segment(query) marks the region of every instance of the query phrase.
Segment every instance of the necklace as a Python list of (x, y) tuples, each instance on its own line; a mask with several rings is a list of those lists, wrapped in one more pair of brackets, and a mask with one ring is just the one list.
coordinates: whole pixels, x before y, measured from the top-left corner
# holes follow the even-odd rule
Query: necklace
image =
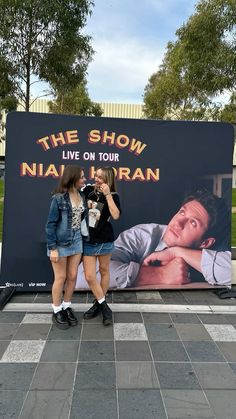
[(78, 208), (81, 202), (81, 200), (79, 192), (75, 191), (77, 192), (70, 192), (70, 198), (71, 202), (74, 206)]
[(102, 195), (103, 194), (95, 189), (94, 190), (94, 194), (95, 194), (97, 198), (97, 203), (99, 199)]

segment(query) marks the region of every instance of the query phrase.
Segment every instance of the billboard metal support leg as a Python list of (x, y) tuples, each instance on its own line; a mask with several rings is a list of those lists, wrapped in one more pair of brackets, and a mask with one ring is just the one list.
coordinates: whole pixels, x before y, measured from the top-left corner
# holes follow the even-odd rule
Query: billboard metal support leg
[(9, 287), (5, 287), (0, 290), (0, 310), (2, 310), (6, 304), (10, 299), (15, 291), (15, 287), (13, 286), (7, 286)]
[(232, 298), (236, 298), (236, 288), (232, 288), (234, 287), (230, 288), (226, 288), (215, 291), (215, 294), (221, 299)]

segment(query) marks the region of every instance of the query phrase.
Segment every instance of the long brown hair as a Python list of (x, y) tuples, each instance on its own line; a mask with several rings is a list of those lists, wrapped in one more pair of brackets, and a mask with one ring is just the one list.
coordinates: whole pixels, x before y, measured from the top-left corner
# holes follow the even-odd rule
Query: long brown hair
[(105, 166), (105, 167), (100, 166), (96, 168), (96, 172), (97, 170), (101, 170), (103, 173), (104, 177), (104, 181), (109, 187), (111, 192), (116, 192), (117, 190), (115, 180), (115, 173), (113, 167), (109, 166)]
[(67, 192), (74, 187), (76, 183), (81, 177), (83, 169), (80, 166), (76, 165), (67, 165), (64, 170), (62, 175), (59, 181), (58, 185), (55, 189), (53, 193), (62, 193)]

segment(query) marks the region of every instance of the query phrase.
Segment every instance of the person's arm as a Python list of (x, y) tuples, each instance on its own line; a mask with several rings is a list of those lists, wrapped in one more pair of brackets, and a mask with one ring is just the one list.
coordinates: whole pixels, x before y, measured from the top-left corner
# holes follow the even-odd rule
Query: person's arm
[(154, 261), (167, 262), (172, 260), (177, 257), (183, 258), (186, 263), (198, 271), (203, 274), (204, 278), (209, 284), (214, 285), (230, 285), (231, 281), (231, 252), (227, 251), (223, 251), (219, 252), (214, 250), (209, 249), (195, 250), (182, 247), (173, 247), (164, 250), (160, 252), (155, 252), (148, 256), (144, 261), (144, 265), (148, 265)]
[(214, 285), (231, 285), (232, 276), (231, 267), (231, 251), (218, 251), (209, 249), (195, 250), (176, 247), (176, 256), (180, 256), (185, 260), (187, 264), (203, 274), (204, 278), (209, 284)]
[(122, 232), (114, 242), (115, 247), (112, 253), (110, 265), (110, 275), (112, 283), (117, 284), (117, 288), (124, 288), (132, 285), (136, 278), (140, 268), (140, 264), (142, 256), (142, 251), (144, 251), (145, 231), (143, 225), (138, 225)]
[(232, 270), (231, 251), (216, 251), (208, 249), (203, 249), (202, 252), (201, 267), (201, 271), (206, 281), (210, 284), (214, 285), (218, 285), (231, 286), (232, 278)]
[(167, 263), (174, 259), (175, 258), (182, 258), (186, 263), (200, 272), (201, 272), (201, 263), (202, 251), (200, 250), (195, 250), (182, 247), (171, 247), (162, 251), (158, 251), (151, 254), (144, 260), (143, 265), (146, 266), (156, 261), (162, 262), (163, 263)]
[[(115, 202), (115, 201), (108, 185), (104, 183), (101, 187), (100, 189), (106, 198), (108, 206), (111, 216), (114, 220), (117, 220), (120, 216), (120, 211), (118, 207)], [(119, 203), (119, 199), (117, 194), (116, 197), (117, 203)]]
[(120, 211), (114, 201), (113, 196), (110, 192), (108, 193), (104, 194), (106, 198), (108, 205), (111, 216), (114, 220), (117, 220), (120, 216)]
[(53, 263), (58, 261), (58, 255), (56, 239), (56, 227), (60, 217), (58, 205), (56, 198), (52, 198), (47, 221), (46, 226), (46, 228), (47, 246), (50, 252), (50, 259)]
[(129, 287), (134, 283), (140, 269), (140, 264), (135, 262), (130, 261), (129, 263), (124, 263), (120, 261), (110, 259), (110, 287), (124, 288)]

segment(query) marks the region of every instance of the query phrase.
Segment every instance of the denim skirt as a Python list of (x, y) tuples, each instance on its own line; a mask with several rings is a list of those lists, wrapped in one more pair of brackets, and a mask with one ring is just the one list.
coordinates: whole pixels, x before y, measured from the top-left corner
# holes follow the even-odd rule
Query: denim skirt
[[(64, 246), (57, 246), (58, 254), (59, 252), (59, 257), (64, 257), (71, 256), (77, 254), (82, 254), (83, 252), (83, 242), (80, 229), (75, 229), (77, 230), (73, 230), (72, 235), (72, 243), (68, 246), (62, 247)], [(50, 256), (50, 252), (47, 248), (47, 256)]]
[(112, 252), (114, 248), (114, 242), (100, 243), (91, 243), (84, 241), (84, 245), (83, 254), (85, 256), (95, 256), (104, 255), (112, 253)]

